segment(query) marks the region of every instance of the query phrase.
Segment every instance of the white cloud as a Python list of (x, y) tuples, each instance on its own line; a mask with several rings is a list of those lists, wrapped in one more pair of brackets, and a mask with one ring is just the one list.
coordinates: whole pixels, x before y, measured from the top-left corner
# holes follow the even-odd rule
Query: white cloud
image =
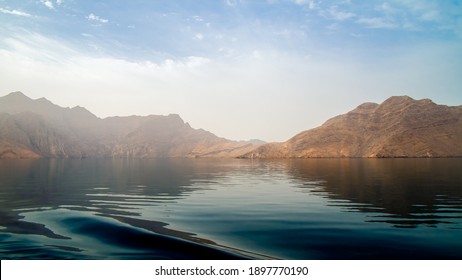
[(56, 0), (57, 5), (61, 5), (64, 1), (62, 0)]
[(201, 19), (201, 17), (196, 15), (196, 16), (193, 17), (195, 21), (201, 22), (204, 21), (202, 17)]
[(195, 34), (195, 39), (199, 40), (203, 40), (204, 39), (204, 35), (202, 33), (199, 33)]
[(28, 13), (17, 10), (11, 10), (0, 8), (0, 12), (5, 14), (9, 14), (19, 16), (27, 17), (31, 17), (32, 15)]
[(317, 6), (316, 2), (312, 1), (309, 1), (308, 5), (309, 9), (315, 9)]
[(339, 30), (340, 26), (340, 24), (335, 22), (334, 23), (327, 25), (326, 28), (331, 31), (335, 31)]
[(401, 8), (407, 11), (417, 17), (423, 20), (439, 20), (439, 14), (440, 10), (439, 3), (441, 1), (418, 0), (393, 0), (396, 4), (401, 6)]
[(456, 36), (457, 32), (456, 23), (461, 14), (454, 6), (452, 9), (446, 6), (448, 1), (416, 0), (389, 0), (377, 6), (376, 7), (376, 11), (384, 14), (379, 18), (383, 18), (381, 23), (376, 20), (377, 24), (371, 23), (371, 26), (385, 26), (382, 28), (396, 28), (400, 27), (406, 30), (420, 31), (423, 32), (428, 28), (430, 24), (436, 29), (453, 31)]
[(367, 28), (386, 29), (393, 29), (398, 27), (398, 26), (395, 22), (388, 20), (390, 19), (374, 17), (372, 18), (359, 18), (356, 22), (367, 27)]
[(101, 18), (101, 17), (96, 15), (92, 13), (90, 14), (86, 17), (89, 21), (95, 21), (101, 23), (107, 23), (110, 21), (107, 19)]
[(225, 4), (232, 7), (236, 6), (238, 2), (238, 0), (224, 0)]
[(54, 7), (53, 3), (49, 0), (40, 0), (40, 2), (48, 8), (50, 9), (54, 9)]
[(318, 7), (316, 1), (312, 0), (292, 0), (292, 2), (298, 5), (302, 6), (306, 6), (310, 9), (312, 10)]
[(431, 10), (423, 13), (419, 18), (425, 21), (438, 21), (440, 18), (440, 12), (437, 10)]
[[(34, 98), (45, 97), (62, 106), (82, 105), (101, 117), (113, 115), (138, 115), (178, 113), (194, 127), (207, 129), (220, 136), (238, 140), (242, 139), (261, 138), (265, 140), (283, 140), (311, 124), (301, 123), (301, 117), (290, 126), (284, 126), (285, 118), (280, 118), (274, 113), (275, 109), (283, 115), (301, 112), (299, 108), (289, 108), (290, 95), (302, 88), (307, 89), (299, 84), (305, 82), (304, 72), (298, 68), (303, 62), (297, 59), (283, 60), (277, 54), (261, 51), (244, 54), (238, 58), (222, 59), (217, 61), (209, 58), (195, 56), (173, 59), (166, 59), (160, 62), (146, 61), (130, 61), (113, 57), (86, 55), (56, 40), (32, 33), (13, 37), (0, 37), (0, 46), (0, 74), (6, 82), (0, 84), (0, 94), (20, 90)], [(284, 127), (275, 131), (274, 126)], [(294, 123), (298, 123), (298, 127), (292, 127)], [(258, 106), (263, 100), (264, 106)]]
[(379, 59), (363, 65), (356, 57), (304, 57), (294, 53), (283, 53), (277, 50), (253, 49), (247, 53), (241, 49), (235, 51), (240, 55), (214, 59), (198, 56), (165, 59), (161, 61), (133, 61), (105, 55), (86, 54), (67, 44), (35, 33), (14, 34), (0, 35), (0, 95), (19, 90), (33, 98), (44, 97), (62, 106), (83, 106), (101, 117), (116, 115), (138, 115), (178, 113), (195, 128), (204, 128), (220, 136), (238, 140), (256, 138), (272, 141), (282, 141), (303, 130), (319, 125), (330, 117), (350, 110), (365, 101), (379, 102), (391, 95), (407, 93), (412, 96), (416, 94), (437, 100), (446, 92), (455, 92), (450, 85), (461, 86), (458, 64), (445, 64), (457, 52), (450, 48), (424, 50), (415, 45), (404, 55), (387, 56), (382, 63)]
[(401, 12), (400, 9), (399, 9), (395, 7), (389, 3), (387, 2), (385, 2), (380, 5), (375, 9), (381, 12), (382, 12), (387, 15), (393, 15), (397, 14)]
[(343, 21), (352, 18), (356, 16), (355, 14), (350, 12), (339, 11), (338, 12), (337, 7), (334, 6), (329, 9), (329, 11), (330, 17), (338, 21)]
[(449, 21), (450, 23), (455, 17), (459, 19), (461, 14), (457, 7), (450, 8), (446, 7), (448, 1), (415, 0), (389, 0), (393, 2), (395, 7), (400, 9), (401, 13), (404, 14), (407, 18), (411, 18), (418, 23), (419, 22), (429, 22), (437, 25), (441, 27), (447, 25)]

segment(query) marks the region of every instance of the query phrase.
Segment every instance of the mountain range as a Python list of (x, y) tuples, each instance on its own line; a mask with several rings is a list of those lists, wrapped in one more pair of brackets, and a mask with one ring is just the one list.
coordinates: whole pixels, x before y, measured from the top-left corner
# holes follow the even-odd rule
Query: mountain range
[(175, 114), (164, 116), (155, 115), (99, 118), (84, 108), (78, 106), (73, 108), (64, 108), (54, 104), (44, 98), (34, 100), (19, 92), (14, 92), (0, 98), (0, 158), (28, 158), (51, 157), (56, 158), (113, 157), (235, 157), (254, 149), (263, 142), (257, 141), (233, 141), (219, 137), (202, 129), (194, 129)]
[(462, 106), (450, 106), (438, 105), (427, 99), (415, 100), (407, 96), (395, 96), (389, 98), (380, 104), (372, 103), (364, 103), (348, 113), (331, 118), (319, 127), (299, 133), (284, 143), (269, 143), (241, 156), (245, 158), (311, 158), (368, 157), (377, 158), (400, 157), (462, 157)]
[(99, 118), (82, 107), (64, 108), (54, 104), (44, 98), (32, 99), (19, 92), (14, 92), (0, 98), (0, 158), (30, 158), (51, 157), (55, 158), (112, 157), (228, 157), (251, 158), (285, 158), (392, 157), (462, 157), (462, 106), (452, 106), (438, 105), (427, 99), (415, 100), (407, 96), (397, 96), (391, 97), (380, 104), (372, 103), (364, 103), (348, 113), (331, 118), (319, 127), (301, 132), (285, 142), (266, 144), (262, 141), (234, 141), (219, 137), (203, 129), (194, 129), (175, 114), (164, 116), (155, 115)]

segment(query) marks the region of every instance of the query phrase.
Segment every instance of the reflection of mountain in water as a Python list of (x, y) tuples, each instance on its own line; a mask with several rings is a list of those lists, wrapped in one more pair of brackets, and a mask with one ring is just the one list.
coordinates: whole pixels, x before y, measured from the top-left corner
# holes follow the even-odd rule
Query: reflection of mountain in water
[(283, 160), (154, 159), (40, 159), (0, 161), (0, 258), (36, 258), (159, 259), (234, 258), (238, 255), (259, 258), (267, 258), (247, 251), (282, 258), (320, 259), (460, 259), (462, 220), (462, 159), (325, 159)]
[[(30, 213), (46, 216), (45, 212), (66, 214), (57, 220), (73, 234), (82, 234), (91, 236), (106, 244), (119, 244), (135, 251), (134, 258), (219, 259), (233, 259), (235, 255), (198, 244), (220, 246), (212, 241), (198, 237), (194, 234), (168, 228), (167, 223), (152, 220), (142, 217), (141, 209), (146, 206), (171, 204), (198, 189), (193, 186), (193, 182), (213, 179), (208, 171), (209, 164), (176, 159), (154, 160), (106, 159), (71, 160), (61, 159), (19, 160), (0, 161), (0, 189), (2, 202), (0, 208), (0, 241), (2, 233), (44, 236), (56, 240), (70, 240), (75, 238), (55, 232), (48, 224), (53, 220), (37, 221), (28, 221), (24, 218)], [(26, 256), (33, 258), (61, 258), (56, 249), (70, 251), (75, 254), (83, 250), (68, 246), (50, 245), (35, 255), (29, 247)], [(130, 258), (130, 256), (114, 256), (112, 258)], [(77, 255), (73, 258), (82, 258), (86, 255)], [(239, 251), (238, 254), (245, 255), (248, 253)], [(13, 258), (15, 253), (9, 252)]]
[(462, 160), (456, 159), (318, 159), (300, 160), (289, 161), (290, 169), (290, 175), (305, 182), (302, 188), (330, 199), (331, 205), (342, 207), (348, 211), (356, 211), (376, 213), (384, 213), (372, 216), (368, 222), (386, 222), (398, 227), (415, 227), (419, 225), (435, 226), (442, 223), (451, 224), (451, 219), (462, 219), (462, 172)]

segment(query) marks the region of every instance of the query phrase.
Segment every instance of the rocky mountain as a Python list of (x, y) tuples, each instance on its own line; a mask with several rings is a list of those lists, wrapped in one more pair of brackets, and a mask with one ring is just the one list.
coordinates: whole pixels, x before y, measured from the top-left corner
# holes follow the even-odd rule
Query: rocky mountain
[(322, 126), (302, 132), (285, 142), (281, 143), (272, 143), (263, 145), (252, 151), (243, 155), (244, 158), (304, 158), (319, 157), (323, 158), (336, 157), (462, 157), (462, 105), (453, 107), (435, 104), (430, 99), (415, 100), (407, 96), (399, 96), (389, 98), (381, 104), (365, 103), (345, 114), (337, 116), (325, 122)]
[(64, 108), (56, 105), (44, 98), (33, 100), (18, 91), (0, 98), (0, 158), (71, 157), (222, 157), (237, 157), (257, 147), (253, 142), (237, 142), (218, 137), (207, 131), (200, 129), (194, 129), (177, 115), (159, 116), (152, 115), (148, 116), (112, 117), (101, 119), (82, 107)]

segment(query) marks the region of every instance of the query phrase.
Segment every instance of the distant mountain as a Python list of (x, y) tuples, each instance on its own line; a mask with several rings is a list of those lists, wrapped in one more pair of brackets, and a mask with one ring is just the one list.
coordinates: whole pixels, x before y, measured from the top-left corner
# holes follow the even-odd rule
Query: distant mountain
[(0, 98), (0, 158), (71, 157), (219, 157), (236, 157), (256, 148), (255, 141), (243, 142), (233, 141), (218, 137), (207, 131), (200, 129), (193, 129), (177, 115), (159, 116), (152, 115), (144, 117), (137, 116), (123, 117), (112, 117), (101, 119), (82, 107), (64, 108), (56, 105), (44, 98), (33, 100), (19, 92), (14, 92)]
[(430, 99), (415, 100), (407, 96), (390, 97), (381, 104), (365, 103), (350, 112), (333, 118), (325, 122), (322, 126), (302, 132), (285, 142), (281, 143), (272, 143), (264, 145), (240, 157), (247, 158), (271, 158), (354, 157), (462, 157), (462, 106), (456, 106), (452, 107), (434, 104)]

